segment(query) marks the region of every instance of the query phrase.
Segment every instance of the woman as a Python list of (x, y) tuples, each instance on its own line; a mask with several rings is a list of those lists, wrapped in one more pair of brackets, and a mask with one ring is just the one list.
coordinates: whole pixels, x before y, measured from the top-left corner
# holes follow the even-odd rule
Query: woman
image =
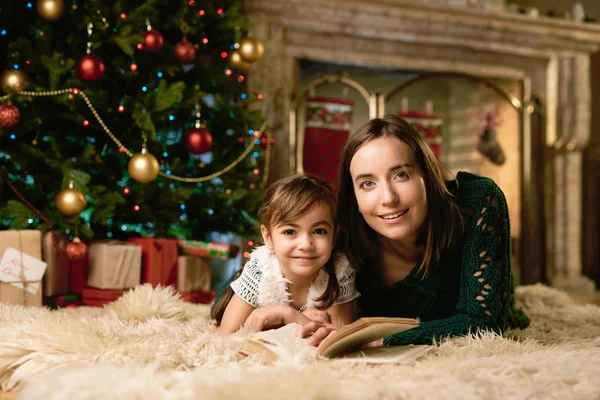
[[(417, 131), (401, 118), (391, 115), (381, 119), (373, 119), (348, 139), (343, 152), (340, 168), (337, 219), (340, 229), (338, 244), (357, 272), (356, 285), (361, 296), (357, 302), (355, 317), (378, 316), (420, 318), (420, 327), (379, 340), (371, 345), (429, 344), (444, 337), (467, 334), (478, 329), (489, 329), (499, 332), (509, 328), (526, 328), (529, 323), (528, 317), (514, 306), (514, 288), (510, 266), (510, 232), (508, 212), (504, 194), (492, 180), (461, 171), (453, 181), (445, 182), (440, 168), (432, 152)], [(336, 329), (336, 325), (313, 322), (303, 325), (302, 336), (315, 332), (308, 342), (316, 345)]]

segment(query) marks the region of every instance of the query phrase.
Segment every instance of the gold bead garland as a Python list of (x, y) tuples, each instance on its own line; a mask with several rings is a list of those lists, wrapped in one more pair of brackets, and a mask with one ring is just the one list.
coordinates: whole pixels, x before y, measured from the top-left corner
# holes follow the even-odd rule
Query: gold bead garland
[[(81, 96), (102, 128), (118, 147), (124, 151), (129, 157), (133, 157), (133, 153), (126, 148), (110, 130), (106, 125), (87, 96), (82, 90), (72, 89), (65, 89), (49, 91), (21, 91), (18, 95), (37, 97), (44, 97), (61, 95), (69, 93)], [(255, 139), (253, 139), (246, 149), (231, 163), (222, 169), (212, 174), (203, 177), (189, 178), (166, 174), (159, 171), (159, 175), (165, 178), (186, 183), (196, 183), (208, 181), (224, 174), (228, 172), (235, 167), (251, 152), (255, 145)], [(270, 132), (264, 132), (269, 124), (265, 121), (254, 137), (260, 138), (265, 133), (267, 137), (265, 155), (265, 161), (263, 173), (263, 184), (267, 183), (270, 170), (271, 147)], [(12, 94), (8, 94), (0, 97), (0, 102), (10, 98)], [(141, 133), (145, 144), (146, 138), (145, 133)]]

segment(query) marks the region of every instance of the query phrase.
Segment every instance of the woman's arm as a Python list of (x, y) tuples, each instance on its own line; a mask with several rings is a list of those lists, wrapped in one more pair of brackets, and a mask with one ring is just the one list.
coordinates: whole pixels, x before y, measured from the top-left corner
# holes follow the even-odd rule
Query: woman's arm
[(235, 332), (244, 324), (247, 319), (256, 308), (245, 302), (236, 294), (234, 294), (226, 308), (219, 328), (219, 334), (230, 334)]
[(385, 338), (384, 345), (429, 344), (434, 340), (439, 341), (443, 337), (465, 335), (478, 329), (489, 329), (500, 332), (509, 327), (525, 328), (529, 322), (525, 314), (514, 308), (514, 289), (510, 265), (510, 229), (507, 205), (503, 192), (490, 180), (484, 178), (486, 183), (473, 189), (480, 190), (483, 185), (485, 190), (474, 197), (467, 192), (464, 207), (477, 215), (469, 224), (462, 249), (462, 254), (459, 301), (456, 308), (456, 314), (446, 319), (422, 322), (419, 327)]

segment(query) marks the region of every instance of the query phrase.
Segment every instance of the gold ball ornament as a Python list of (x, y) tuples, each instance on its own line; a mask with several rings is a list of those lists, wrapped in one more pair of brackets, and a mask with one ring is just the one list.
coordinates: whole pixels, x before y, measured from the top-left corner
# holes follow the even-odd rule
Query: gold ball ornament
[(72, 216), (76, 215), (80, 213), (84, 210), (87, 205), (87, 202), (83, 193), (77, 189), (70, 187), (59, 192), (55, 199), (56, 207), (63, 215), (68, 216)]
[(147, 183), (153, 181), (157, 176), (159, 172), (159, 164), (156, 158), (151, 154), (147, 153), (146, 149), (143, 149), (141, 153), (135, 154), (130, 160), (128, 166), (128, 170), (131, 177), (136, 181), (140, 183)]
[(64, 0), (38, 0), (37, 6), (37, 10), (39, 14), (42, 19), (50, 21), (54, 21), (58, 20), (62, 16), (64, 9)]
[(264, 47), (262, 43), (254, 37), (250, 36), (243, 39), (240, 43), (239, 52), (242, 59), (247, 62), (252, 63), (256, 62), (263, 56), (264, 52)]
[(3, 73), (0, 78), (0, 84), (4, 92), (8, 94), (11, 93), (18, 93), (26, 89), (29, 83), (27, 75), (23, 72), (19, 70), (14, 69), (12, 70), (8, 70)]
[(248, 71), (250, 67), (250, 63), (249, 63), (242, 58), (239, 52), (239, 51), (236, 50), (232, 52), (231, 53), (229, 57), (229, 61), (232, 67), (237, 70), (246, 72), (247, 71)]

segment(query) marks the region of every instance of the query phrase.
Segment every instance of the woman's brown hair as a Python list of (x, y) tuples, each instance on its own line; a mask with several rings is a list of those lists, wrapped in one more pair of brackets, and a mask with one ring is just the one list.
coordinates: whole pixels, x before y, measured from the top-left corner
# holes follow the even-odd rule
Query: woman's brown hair
[[(296, 219), (311, 211), (315, 206), (323, 204), (329, 208), (333, 220), (336, 210), (335, 196), (329, 184), (320, 178), (309, 174), (304, 175), (294, 175), (283, 178), (275, 182), (266, 190), (262, 206), (258, 213), (260, 223), (271, 232), (271, 228), (284, 222)], [(327, 309), (333, 304), (339, 293), (339, 284), (335, 275), (334, 258), (332, 255), (324, 267), (329, 276), (328, 286), (323, 295), (317, 299), (320, 309)], [(228, 287), (224, 294), (213, 308), (211, 317), (220, 323), (227, 306), (234, 294), (232, 288)], [(243, 266), (236, 274), (234, 279), (238, 278), (243, 270)]]
[(427, 216), (422, 230), (415, 244), (424, 247), (424, 253), (420, 268), (427, 274), (432, 266), (439, 265), (443, 253), (454, 246), (464, 233), (464, 224), (461, 212), (444, 180), (441, 169), (432, 151), (421, 136), (409, 123), (396, 115), (388, 115), (383, 118), (370, 120), (348, 139), (342, 153), (339, 174), (338, 201), (336, 220), (340, 230), (338, 244), (352, 265), (357, 270), (366, 265), (375, 263), (380, 252), (378, 235), (365, 221), (359, 210), (350, 170), (350, 166), (353, 156), (365, 143), (381, 137), (395, 137), (408, 145), (413, 151), (414, 160), (422, 175), (425, 183), (427, 200)]

